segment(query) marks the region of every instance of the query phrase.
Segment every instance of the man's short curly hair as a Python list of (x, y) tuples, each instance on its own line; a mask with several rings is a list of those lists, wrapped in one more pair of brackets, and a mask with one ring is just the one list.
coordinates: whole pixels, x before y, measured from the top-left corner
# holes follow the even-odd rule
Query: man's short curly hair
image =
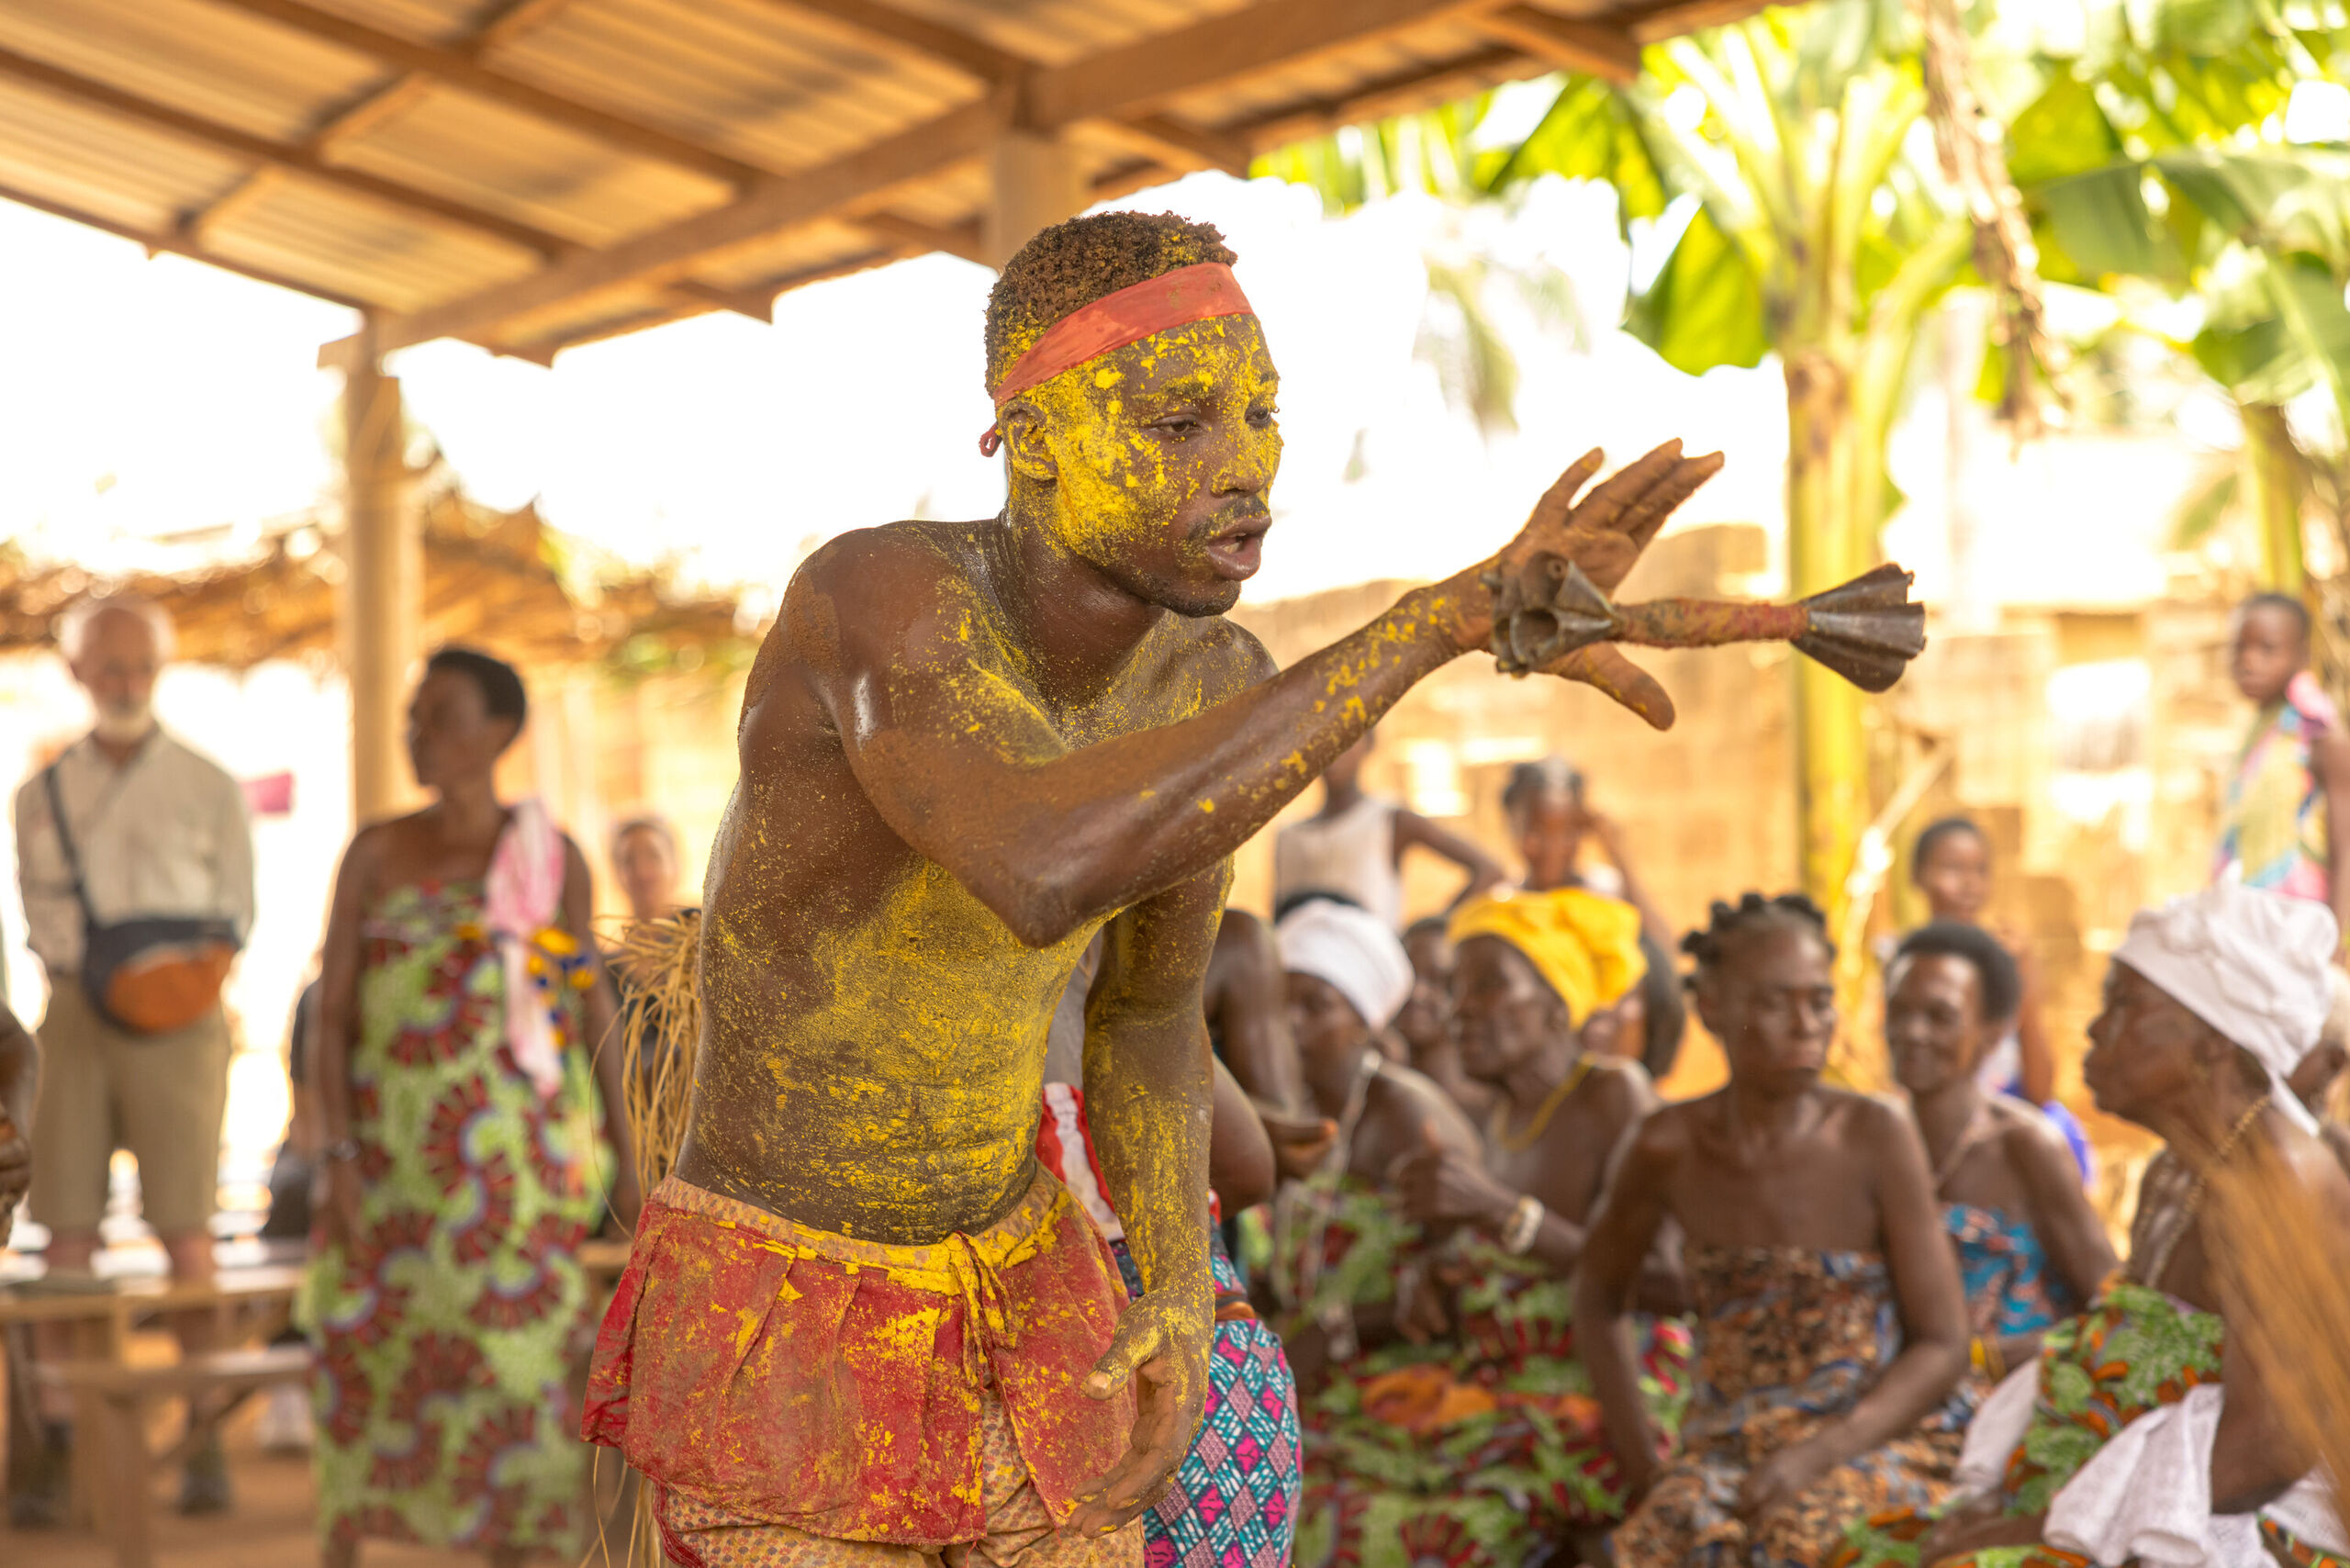
[(1203, 263), (1231, 263), (1237, 259), (1215, 227), (1172, 215), (1116, 211), (1074, 218), (1039, 231), (1005, 264), (990, 293), (984, 320), (988, 385), (999, 383), (1015, 361), (1051, 326), (1086, 305), (1119, 290), (1182, 267)]

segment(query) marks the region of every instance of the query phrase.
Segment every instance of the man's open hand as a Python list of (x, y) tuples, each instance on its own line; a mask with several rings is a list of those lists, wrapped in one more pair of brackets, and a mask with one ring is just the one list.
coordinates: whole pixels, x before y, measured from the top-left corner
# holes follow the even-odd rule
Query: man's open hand
[[(1720, 454), (1686, 459), (1677, 439), (1659, 446), (1577, 498), (1605, 460), (1596, 448), (1574, 462), (1539, 500), (1523, 530), (1492, 562), (1464, 576), (1471, 584), (1483, 570), (1497, 570), (1506, 578), (1534, 555), (1547, 551), (1572, 561), (1602, 590), (1612, 594), (1671, 514), (1723, 465)], [(1545, 667), (1544, 672), (1593, 685), (1659, 729), (1670, 727), (1673, 706), (1661, 686), (1611, 644), (1602, 644), (1575, 651)], [(1460, 622), (1466, 646), (1483, 649), (1492, 633), (1492, 596), (1480, 586), (1463, 590), (1475, 608)]]
[(1112, 1345), (1081, 1386), (1088, 1398), (1108, 1399), (1131, 1380), (1136, 1394), (1136, 1417), (1129, 1449), (1113, 1468), (1082, 1491), (1064, 1529), (1078, 1536), (1112, 1533), (1157, 1501), (1188, 1452), (1201, 1419), (1206, 1388), (1206, 1357), (1214, 1328), (1213, 1296), (1205, 1291), (1181, 1292), (1150, 1291), (1128, 1306), (1118, 1320)]

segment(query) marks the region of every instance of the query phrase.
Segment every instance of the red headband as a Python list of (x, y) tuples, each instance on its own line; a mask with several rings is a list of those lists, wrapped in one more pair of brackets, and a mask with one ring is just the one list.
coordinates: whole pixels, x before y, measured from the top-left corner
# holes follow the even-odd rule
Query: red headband
[[(1204, 262), (1180, 268), (1113, 292), (1078, 309), (1053, 325), (1013, 365), (1001, 382), (989, 389), (998, 409), (1017, 396), (1076, 366), (1166, 330), (1197, 320), (1227, 316), (1255, 314), (1228, 265)], [(1002, 441), (999, 428), (992, 425), (979, 439), (982, 454), (992, 456)]]

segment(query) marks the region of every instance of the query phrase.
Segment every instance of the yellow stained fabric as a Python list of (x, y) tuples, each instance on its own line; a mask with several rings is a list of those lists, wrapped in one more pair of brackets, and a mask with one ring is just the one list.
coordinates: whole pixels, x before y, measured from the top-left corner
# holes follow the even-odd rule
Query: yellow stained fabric
[(1477, 900), (1457, 910), (1449, 925), (1454, 943), (1480, 935), (1503, 940), (1525, 955), (1566, 1004), (1572, 1023), (1579, 1025), (1595, 1009), (1613, 1004), (1645, 976), (1648, 963), (1639, 946), (1640, 917), (1630, 904), (1574, 887), (1541, 892), (1514, 891)]

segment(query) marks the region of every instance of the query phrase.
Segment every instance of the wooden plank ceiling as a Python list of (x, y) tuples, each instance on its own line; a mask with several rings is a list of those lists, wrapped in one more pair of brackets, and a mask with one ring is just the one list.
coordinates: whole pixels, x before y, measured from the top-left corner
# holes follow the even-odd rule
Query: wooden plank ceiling
[(934, 250), (975, 256), (990, 140), (1005, 126), (1065, 134), (1104, 198), (1206, 167), (1243, 174), (1253, 155), (1299, 137), (1565, 67), (1628, 77), (1642, 42), (1757, 9), (1753, 0), (0, 0), (0, 197), (374, 314), (379, 349), (453, 336), (543, 363), (561, 348), (714, 309), (770, 319), (775, 295), (803, 284)]

